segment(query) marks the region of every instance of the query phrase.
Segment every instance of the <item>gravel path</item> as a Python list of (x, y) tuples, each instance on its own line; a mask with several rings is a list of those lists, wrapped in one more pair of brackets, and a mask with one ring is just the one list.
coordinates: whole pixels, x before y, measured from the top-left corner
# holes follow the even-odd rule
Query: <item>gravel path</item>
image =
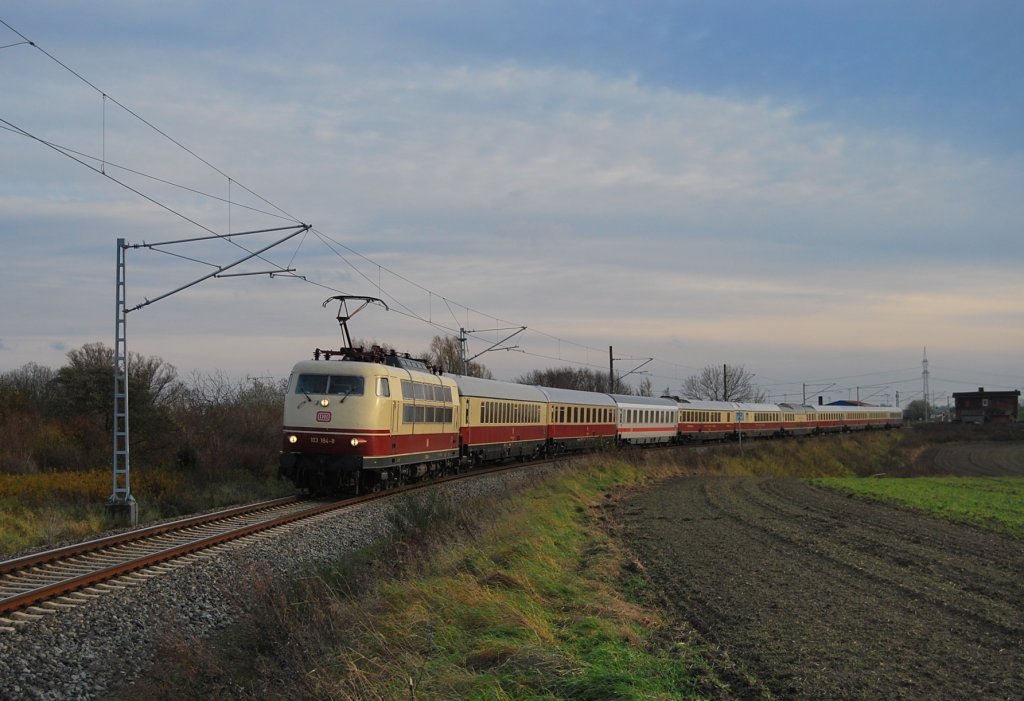
[[(153, 644), (164, 631), (180, 631), (188, 635), (204, 636), (226, 626), (236, 619), (246, 599), (238, 584), (251, 581), (253, 571), (270, 578), (292, 579), (382, 539), (390, 530), (391, 499), (382, 499), (215, 548), (139, 585), (123, 587), (100, 596), (89, 604), (68, 608), (11, 631), (0, 631), (0, 701), (87, 699), (102, 697), (108, 690), (130, 682), (153, 661)], [(557, 467), (543, 466), (435, 486), (461, 500), (502, 493)]]
[(766, 478), (689, 477), (671, 480), (629, 496), (613, 509), (617, 532), (642, 563), (664, 610), (682, 627), (694, 627), (724, 671), (734, 699), (1024, 699), (1024, 544), (1019, 540), (818, 489), (800, 481)]

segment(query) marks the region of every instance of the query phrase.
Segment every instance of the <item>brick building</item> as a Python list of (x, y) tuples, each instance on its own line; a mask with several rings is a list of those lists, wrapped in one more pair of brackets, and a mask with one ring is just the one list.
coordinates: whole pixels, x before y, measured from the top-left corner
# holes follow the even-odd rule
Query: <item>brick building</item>
[(979, 388), (977, 392), (953, 393), (955, 408), (954, 421), (965, 423), (1010, 423), (1016, 421), (1019, 410), (1019, 390), (985, 392), (984, 388)]

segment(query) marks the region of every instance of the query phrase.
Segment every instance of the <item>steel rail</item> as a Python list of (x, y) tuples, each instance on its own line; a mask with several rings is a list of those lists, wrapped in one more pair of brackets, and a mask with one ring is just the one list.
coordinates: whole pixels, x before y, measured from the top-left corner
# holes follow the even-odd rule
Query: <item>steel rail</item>
[(128, 531), (76, 544), (69, 545), (0, 562), (0, 575), (69, 558), (73, 556), (152, 536), (218, 521), (240, 515), (274, 508), (299, 501), (299, 497), (289, 496), (187, 518), (143, 528)]
[(87, 573), (44, 585), (0, 601), (0, 615), (24, 609), (54, 598), (67, 594), (189, 554), (226, 542), (341, 507), (336, 503), (331, 503), (294, 513), (288, 514), (213, 535), (200, 538), (115, 564), (99, 568)]
[[(29, 608), (44, 602), (208, 548), (325, 513), (350, 507), (358, 504), (452, 481), (483, 476), (520, 468), (522, 464), (511, 464), (447, 476), (319, 505), (171, 546), (114, 564), (100, 567), (86, 573), (54, 581), (0, 600), (0, 616)], [(31, 568), (73, 558), (85, 554), (97, 554), (105, 548), (141, 541), (145, 539), (223, 520), (231, 517), (300, 501), (296, 496), (261, 503), (128, 532), (0, 563), (0, 573), (24, 572), (29, 577)], [(556, 461), (550, 460), (530, 463), (531, 468)]]

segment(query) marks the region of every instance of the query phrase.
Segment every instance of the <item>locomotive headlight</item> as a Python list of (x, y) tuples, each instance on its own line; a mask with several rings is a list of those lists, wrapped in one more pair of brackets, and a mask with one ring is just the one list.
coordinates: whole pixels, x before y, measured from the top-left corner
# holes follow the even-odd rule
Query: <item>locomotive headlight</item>
[(366, 439), (352, 438), (350, 442), (350, 443), (353, 447), (357, 447), (362, 444), (364, 444), (368, 441), (364, 440)]
[(328, 399), (325, 398), (320, 400), (319, 404), (323, 407), (327, 407), (330, 403)]
[(288, 436), (288, 442), (291, 444), (296, 444), (298, 441), (298, 437), (295, 435), (292, 435)]

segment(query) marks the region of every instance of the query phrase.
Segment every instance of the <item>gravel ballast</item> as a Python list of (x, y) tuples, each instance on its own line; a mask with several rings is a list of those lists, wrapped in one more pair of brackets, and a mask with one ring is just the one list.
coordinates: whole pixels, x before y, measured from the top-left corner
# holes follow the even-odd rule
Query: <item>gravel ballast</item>
[[(204, 637), (234, 622), (245, 604), (244, 592), (239, 592), (239, 583), (250, 581), (254, 572), (272, 580), (282, 581), (302, 576), (385, 537), (391, 527), (392, 497), (368, 502), (209, 550), (134, 585), (112, 584), (117, 587), (81, 605), (59, 609), (36, 620), (0, 632), (0, 700), (52, 700), (97, 698), (136, 679), (153, 661), (155, 641), (169, 630), (187, 636)], [(545, 465), (440, 484), (429, 488), (442, 490), (461, 501), (499, 494), (528, 482), (556, 467)]]

